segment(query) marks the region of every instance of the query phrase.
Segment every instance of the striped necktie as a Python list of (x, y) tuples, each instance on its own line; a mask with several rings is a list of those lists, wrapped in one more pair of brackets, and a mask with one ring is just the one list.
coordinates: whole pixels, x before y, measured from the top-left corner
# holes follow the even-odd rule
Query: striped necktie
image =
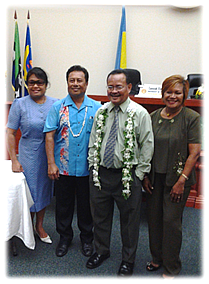
[(114, 155), (116, 142), (118, 127), (118, 121), (119, 123), (118, 117), (118, 113), (120, 109), (118, 106), (115, 106), (114, 109), (115, 112), (114, 119), (110, 132), (106, 145), (104, 156), (104, 163), (107, 168), (109, 168), (112, 166), (113, 166)]

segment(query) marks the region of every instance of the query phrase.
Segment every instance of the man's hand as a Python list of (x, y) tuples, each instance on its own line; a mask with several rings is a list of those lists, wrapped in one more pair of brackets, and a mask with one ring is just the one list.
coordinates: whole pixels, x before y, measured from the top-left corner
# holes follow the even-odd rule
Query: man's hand
[(146, 175), (142, 182), (143, 189), (150, 194), (152, 194), (152, 190), (154, 189), (148, 177)]

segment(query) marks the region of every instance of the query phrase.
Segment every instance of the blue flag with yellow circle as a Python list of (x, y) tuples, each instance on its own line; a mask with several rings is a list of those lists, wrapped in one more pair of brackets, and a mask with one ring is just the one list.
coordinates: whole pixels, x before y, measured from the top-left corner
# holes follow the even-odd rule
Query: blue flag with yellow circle
[(115, 69), (124, 69), (127, 67), (126, 58), (126, 19), (125, 6), (122, 7), (122, 12), (120, 28), (119, 35), (118, 43), (117, 52), (116, 56)]
[(32, 67), (32, 55), (31, 46), (30, 31), (29, 24), (27, 24), (26, 36), (25, 45), (24, 62), (23, 67), (24, 85), (24, 96), (27, 96), (28, 94), (28, 87), (26, 81), (27, 76), (28, 72)]

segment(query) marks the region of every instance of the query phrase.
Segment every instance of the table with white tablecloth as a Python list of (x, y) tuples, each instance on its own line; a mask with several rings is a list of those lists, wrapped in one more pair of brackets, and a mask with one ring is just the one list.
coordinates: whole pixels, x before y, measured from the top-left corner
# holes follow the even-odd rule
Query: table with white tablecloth
[(11, 167), (11, 161), (7, 159), (4, 163), (4, 167), (3, 184), (7, 193), (7, 211), (6, 234), (6, 242), (14, 236), (19, 237), (29, 249), (35, 249), (35, 241), (30, 212), (30, 208), (34, 203), (24, 175), (23, 173), (16, 173), (12, 172)]

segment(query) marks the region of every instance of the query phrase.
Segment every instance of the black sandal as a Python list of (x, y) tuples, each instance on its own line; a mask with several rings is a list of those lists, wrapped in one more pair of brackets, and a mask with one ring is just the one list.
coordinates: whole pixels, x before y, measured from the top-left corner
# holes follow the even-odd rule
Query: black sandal
[(158, 270), (161, 266), (160, 263), (157, 267), (155, 266), (150, 262), (147, 262), (146, 268), (148, 272), (149, 271), (150, 272)]

